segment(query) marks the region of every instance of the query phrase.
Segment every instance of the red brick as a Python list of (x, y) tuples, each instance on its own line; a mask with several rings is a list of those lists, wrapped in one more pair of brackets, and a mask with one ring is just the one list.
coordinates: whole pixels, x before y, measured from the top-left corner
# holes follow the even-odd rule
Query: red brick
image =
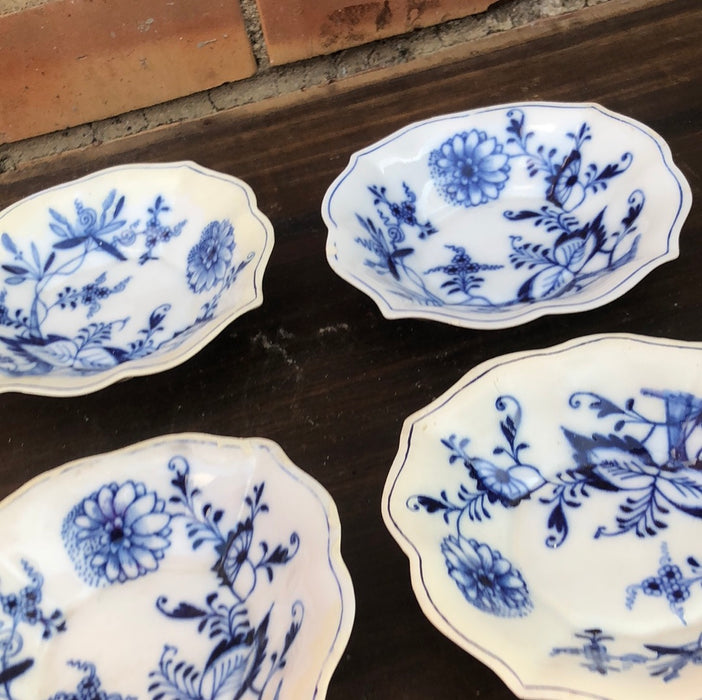
[(450, 20), (484, 11), (494, 0), (379, 0), (352, 3), (342, 0), (257, 0), (269, 56), (272, 64), (281, 64), (331, 52)]
[(38, 7), (0, 17), (0, 144), (119, 114), (196, 92), (252, 75), (256, 66), (237, 0), (55, 0)]

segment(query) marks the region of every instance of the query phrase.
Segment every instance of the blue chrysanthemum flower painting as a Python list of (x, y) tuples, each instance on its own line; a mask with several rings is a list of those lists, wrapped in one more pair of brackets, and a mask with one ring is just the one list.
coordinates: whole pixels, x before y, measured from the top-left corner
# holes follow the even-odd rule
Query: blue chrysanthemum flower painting
[[(327, 190), (321, 211), (328, 229), (327, 259), (333, 270), (373, 299), (387, 318), (419, 317), (471, 328), (500, 328), (516, 325), (546, 314), (585, 311), (622, 295), (655, 266), (678, 256), (678, 235), (691, 205), (690, 189), (672, 160), (667, 144), (646, 126), (593, 104), (526, 103), (505, 105), (439, 116), (409, 125), (357, 153)], [(665, 212), (664, 222), (651, 226), (653, 212)]]
[(526, 584), (520, 572), (496, 550), (471, 538), (466, 538), (460, 535), (456, 536), (450, 535), (443, 540), (441, 548), (449, 574), (463, 594), (467, 601), (480, 610), (501, 617), (520, 617), (529, 613), (533, 607)]
[(271, 224), (257, 208), (253, 191), (241, 180), (188, 163), (122, 166), (102, 171), (36, 194), (0, 213), (0, 392), (14, 390), (53, 395), (70, 395), (94, 391), (121, 378), (159, 371), (183, 362), (238, 316), (262, 303), (261, 281), (274, 240)]
[(165, 502), (143, 484), (129, 480), (120, 485), (113, 483), (104, 486), (77, 504), (63, 521), (62, 534), (65, 546), (78, 574), (91, 586), (102, 586), (125, 582), (138, 578), (158, 569), (159, 564), (170, 544), (170, 516), (165, 510)]
[(447, 140), (436, 150), (432, 152), (429, 161), (431, 172), (437, 186), (445, 199), (453, 204), (468, 207), (473, 207), (497, 199), (509, 176), (509, 158), (503, 151), (503, 147), (494, 137), (490, 137), (483, 131), (473, 129), (456, 134)]
[(223, 280), (231, 265), (235, 244), (233, 227), (228, 220), (210, 222), (204, 229), (198, 242), (191, 250), (188, 256), (187, 267), (187, 275), (190, 288), (197, 293), (208, 291)]

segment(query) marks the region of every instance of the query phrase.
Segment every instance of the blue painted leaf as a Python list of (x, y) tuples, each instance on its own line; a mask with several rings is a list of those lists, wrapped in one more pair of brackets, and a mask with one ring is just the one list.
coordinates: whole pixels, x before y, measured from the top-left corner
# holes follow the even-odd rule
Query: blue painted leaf
[[(597, 418), (601, 418), (612, 415), (621, 414), (623, 413), (620, 407), (611, 401), (598, 395), (589, 405), (589, 409), (597, 410)], [(626, 402), (629, 411), (633, 406), (633, 398)]]
[(108, 369), (119, 364), (117, 357), (108, 349), (98, 345), (91, 345), (82, 348), (75, 358), (73, 365), (75, 369), (92, 371)]
[(507, 440), (510, 445), (513, 445), (517, 432), (517, 428), (511, 416), (507, 416), (505, 420), (500, 422), (501, 431)]
[(416, 503), (428, 513), (435, 513), (446, 509), (447, 505), (441, 501), (428, 496), (421, 495), (416, 498)]
[(4, 685), (9, 683), (17, 678), (28, 670), (34, 663), (33, 659), (25, 659), (25, 660), (16, 664), (7, 667), (0, 672), (0, 684)]
[(87, 240), (88, 236), (83, 235), (79, 236), (75, 236), (56, 243), (52, 246), (56, 249), (68, 249), (76, 247), (82, 244)]
[(266, 559), (266, 563), (276, 564), (286, 563), (289, 559), (289, 548), (278, 545), (272, 553)]
[(114, 220), (109, 223), (105, 225), (100, 229), (99, 234), (101, 236), (121, 228), (125, 225), (126, 221), (124, 220)]
[(46, 261), (44, 265), (43, 270), (44, 273), (48, 271), (52, 264), (55, 259), (55, 253), (56, 252), (52, 251)]
[(12, 285), (17, 285), (25, 281), (27, 277), (21, 276), (12, 276), (5, 279), (5, 283)]
[(395, 260), (401, 259), (414, 252), (414, 249), (410, 248), (405, 249), (399, 249), (390, 254), (387, 258), (387, 267), (389, 271), (396, 280), (399, 280), (400, 278), (399, 272), (395, 263)]
[(52, 208), (49, 208), (49, 212), (50, 214), (54, 219), (67, 226), (71, 226), (70, 225), (67, 219), (62, 215)]
[(552, 509), (547, 521), (547, 528), (551, 533), (546, 541), (547, 545), (551, 547), (556, 547), (561, 545), (567, 537), (569, 530), (567, 521), (561, 504), (559, 503)]
[(103, 200), (102, 206), (103, 210), (109, 209), (114, 201), (116, 194), (116, 190), (112, 188), (108, 194), (104, 201)]
[(114, 257), (120, 260), (126, 260), (126, 256), (114, 246), (106, 241), (105, 241), (100, 238), (94, 238), (93, 240), (97, 243), (98, 247)]
[(32, 253), (33, 258), (37, 268), (42, 268), (39, 252), (35, 243), (31, 242), (30, 248)]
[(581, 269), (597, 250), (597, 241), (595, 236), (589, 236), (584, 240), (578, 237), (565, 240), (556, 246), (553, 253), (555, 261), (560, 265), (573, 271)]
[(662, 472), (657, 482), (658, 489), (665, 498), (681, 510), (695, 517), (702, 518), (702, 473), (694, 469), (682, 468), (672, 472)]
[(124, 196), (121, 196), (116, 205), (115, 208), (113, 215), (114, 217), (118, 216), (124, 206), (125, 198)]
[(596, 181), (601, 182), (610, 179), (626, 169), (624, 166), (630, 161), (630, 154), (625, 153), (622, 157), (622, 163), (611, 163), (604, 167), (597, 176)]
[(170, 309), (170, 304), (165, 304), (156, 308), (151, 314), (149, 318), (149, 329), (152, 330), (156, 329), (161, 323)]
[(49, 224), (51, 230), (60, 237), (63, 238), (70, 234), (62, 227), (53, 223)]
[(630, 436), (611, 435), (607, 436), (596, 434), (589, 436), (582, 435), (563, 428), (564, 435), (574, 449), (573, 458), (577, 466), (571, 473), (583, 475), (588, 485), (599, 490), (610, 491), (648, 489), (655, 478), (658, 469), (645, 447), (638, 441)]
[(9, 252), (17, 255), (18, 251), (14, 243), (11, 238), (7, 233), (3, 233), (1, 237), (2, 244)]
[(38, 359), (42, 360), (55, 367), (71, 367), (75, 360), (76, 355), (78, 351), (78, 347), (74, 341), (67, 338), (60, 338), (53, 340), (48, 339), (45, 343), (32, 345), (30, 353)]
[(518, 298), (522, 301), (534, 301), (554, 297), (564, 292), (575, 279), (575, 274), (571, 271), (557, 265), (552, 265), (533, 276), (522, 285), (518, 292)]
[(3, 264), (1, 268), (8, 272), (14, 275), (26, 275), (29, 271), (25, 268), (17, 265), (7, 264)]
[(182, 602), (175, 608), (167, 613), (170, 617), (182, 619), (190, 619), (202, 617), (206, 615), (206, 612), (188, 603)]
[(508, 220), (516, 221), (539, 217), (542, 213), (529, 210), (522, 210), (518, 211), (505, 211), (504, 215)]
[(640, 214), (643, 208), (643, 200), (640, 200), (630, 206), (626, 215), (622, 220), (622, 223), (625, 227), (627, 229), (631, 228)]

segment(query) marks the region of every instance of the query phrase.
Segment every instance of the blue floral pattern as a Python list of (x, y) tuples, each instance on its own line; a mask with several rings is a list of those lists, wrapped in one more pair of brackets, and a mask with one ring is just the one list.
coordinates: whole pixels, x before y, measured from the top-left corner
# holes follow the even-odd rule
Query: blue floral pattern
[(474, 130), (458, 133), (446, 141), (429, 155), (429, 165), (432, 177), (441, 193), (447, 201), (458, 206), (473, 207), (497, 199), (508, 178), (509, 170), (509, 156), (503, 152), (503, 145), (497, 142), (496, 137), (490, 137), (483, 131)]
[(592, 672), (605, 676), (612, 672), (619, 673), (640, 665), (644, 666), (652, 677), (658, 677), (667, 683), (680, 677), (681, 672), (690, 664), (697, 665), (702, 664), (702, 636), (686, 644), (678, 645), (643, 644), (645, 651), (618, 654), (612, 653), (605, 642), (614, 642), (615, 638), (598, 628), (590, 628), (574, 636), (584, 642), (577, 646), (554, 647), (551, 652), (551, 656), (570, 655), (583, 659), (580, 665)]
[(223, 280), (231, 267), (234, 245), (234, 231), (230, 221), (224, 220), (220, 222), (212, 222), (203, 230), (200, 240), (191, 250), (188, 256), (187, 273), (190, 288), (196, 293), (207, 291)]
[(458, 534), (458, 536), (447, 536), (442, 543), (441, 550), (444, 555), (448, 572), (468, 602), (483, 611), (501, 617), (525, 616), (533, 607), (526, 584), (522, 576), (500, 552), (491, 548), (486, 544)]
[(655, 575), (646, 578), (638, 584), (629, 585), (626, 592), (626, 608), (633, 609), (639, 591), (646, 596), (664, 598), (670, 609), (683, 624), (687, 624), (685, 617), (684, 604), (691, 596), (693, 586), (702, 585), (702, 567), (695, 557), (687, 556), (686, 563), (692, 575), (686, 577), (680, 566), (673, 561), (669, 553), (667, 543), (663, 543), (661, 556), (659, 560), (659, 567)]
[[(252, 594), (262, 592), (298, 553), (301, 544), (298, 534), (292, 531), (286, 541), (273, 544), (257, 535), (257, 522), (270, 511), (264, 497), (265, 482), (254, 484), (246, 495), (237, 520), (228, 523), (225, 511), (203, 497), (202, 489), (194, 483), (187, 459), (176, 455), (169, 460), (171, 494), (165, 499), (135, 480), (105, 484), (78, 503), (63, 520), (62, 537), (79, 576), (90, 586), (120, 585), (155, 572), (171, 546), (172, 529), (180, 523), (193, 550), (212, 549), (212, 588), (197, 602), (182, 600), (173, 604), (165, 592), (154, 601), (156, 611), (172, 621), (194, 623), (195, 633), (205, 637), (210, 648), (203, 658), (185, 661), (176, 646), (165, 643), (148, 678), (148, 691), (153, 700), (225, 700), (279, 696), (284, 680), (282, 673), (303, 623), (305, 607), (301, 600), (295, 600), (289, 610), (278, 610), (274, 602), (267, 603), (265, 612), (254, 617), (249, 607)], [(43, 579), (31, 566), (23, 564), (32, 583), (18, 593), (0, 593), (0, 604), (10, 623), (0, 622), (0, 688), (9, 689), (11, 681), (32, 667), (33, 659), (13, 660), (23, 649), (19, 625), (42, 625), (44, 639), (67, 628), (59, 610), (47, 617), (39, 607)], [(63, 690), (52, 695), (50, 700), (137, 700), (104, 690), (96, 665), (87, 659), (72, 660), (67, 663), (83, 674), (74, 691)], [(282, 621), (286, 630), (276, 642), (274, 636)], [(498, 565), (501, 584), (510, 584)], [(5, 696), (0, 689), (0, 697), (16, 700), (8, 691)]]
[[(580, 209), (587, 199), (606, 189), (610, 181), (630, 169), (634, 155), (625, 151), (616, 160), (602, 165), (585, 161), (586, 146), (593, 136), (588, 122), (564, 136), (568, 149), (535, 142), (535, 133), (527, 128), (525, 112), (517, 108), (505, 112), (507, 123), (503, 135), (492, 135), (476, 129), (456, 133), (429, 154), (428, 167), (432, 182), (445, 201), (460, 208), (474, 209), (498, 200), (516, 169), (525, 171), (529, 179), (541, 178), (542, 204), (532, 208), (501, 211), (506, 227), (515, 227), (509, 236), (510, 250), (506, 258), (487, 259), (491, 249), (483, 244), (473, 251), (463, 240), (445, 243), (447, 261), (423, 269), (419, 247), (441, 229), (423, 220), (416, 206), (417, 194), (405, 181), (402, 196), (385, 185), (375, 183), (367, 187), (375, 207), (374, 217), (356, 212), (356, 219), (363, 232), (354, 239), (370, 253), (364, 263), (380, 275), (389, 274), (396, 282), (387, 288), (393, 295), (426, 307), (465, 307), (486, 314), (576, 294), (599, 279), (628, 264), (636, 257), (639, 237), (637, 223), (645, 205), (645, 193), (638, 189), (631, 191), (625, 202), (611, 202), (596, 209), (593, 216), (590, 208)], [(506, 296), (496, 297), (487, 283), (495, 273), (510, 281)], [(619, 206), (620, 212), (611, 216), (610, 209)]]
[(51, 696), (50, 700), (137, 700), (137, 698), (131, 695), (123, 696), (117, 693), (109, 693), (102, 688), (102, 683), (93, 664), (73, 660), (68, 662), (68, 665), (74, 667), (84, 674), (78, 683), (75, 691), (69, 692), (59, 692)]
[(600, 524), (592, 534), (594, 539), (632, 534), (642, 538), (656, 536), (664, 527), (671, 511), (693, 518), (702, 518), (702, 456), (696, 447), (702, 434), (702, 399), (685, 392), (641, 390), (643, 395), (662, 402), (663, 419), (650, 418), (638, 411), (633, 397), (621, 405), (593, 392), (576, 392), (569, 397), (568, 406), (574, 410), (588, 409), (594, 416), (592, 429), (584, 434), (561, 425), (561, 430), (571, 449), (573, 465), (549, 478), (537, 467), (526, 462), (523, 456), (530, 446), (520, 438), (522, 411), (519, 400), (510, 396), (498, 397), (495, 407), (501, 417), (499, 425), (503, 443), (495, 446), (490, 457), (469, 452), (470, 440), (452, 435), (442, 440), (450, 464), (462, 464), (469, 481), (461, 485), (455, 497), (450, 499), (445, 489), (438, 495), (417, 494), (408, 500), (407, 506), (413, 510), (441, 514), (447, 523), (453, 517), (459, 523), (475, 523), (491, 517), (495, 507), (510, 509), (529, 505), (548, 508), (546, 546), (554, 548), (562, 546), (569, 534), (568, 510), (579, 508), (597, 497), (615, 499), (619, 509), (613, 524)]
[(129, 581), (156, 570), (170, 545), (171, 515), (165, 511), (165, 501), (143, 484), (130, 480), (120, 484), (113, 483), (105, 485), (75, 506), (63, 521), (62, 534), (65, 546), (79, 575), (90, 585), (100, 586)]
[[(248, 253), (236, 262), (234, 226), (229, 220), (213, 221), (206, 225), (199, 240), (188, 253), (185, 275), (188, 286), (194, 294), (211, 293), (203, 302), (198, 316), (181, 326), (166, 322), (171, 308), (171, 303), (163, 303), (147, 312), (147, 320), (131, 332), (130, 317), (103, 318), (101, 312), (104, 301), (125, 291), (132, 280), (129, 270), (130, 257), (143, 267), (159, 259), (160, 250), (182, 234), (189, 222), (172, 217), (171, 206), (160, 194), (147, 209), (146, 221), (128, 221), (124, 214), (126, 198), (113, 188), (97, 208), (76, 199), (72, 215), (48, 208), (47, 224), (53, 238), (50, 246), (32, 241), (21, 243), (5, 231), (0, 237), (0, 268), (4, 275), (0, 289), (0, 349), (0, 372), (15, 377), (48, 374), (54, 372), (84, 374), (100, 372), (156, 352), (166, 344), (179, 343), (194, 328), (212, 318), (223, 293), (233, 285), (242, 269), (252, 261), (254, 253)], [(81, 314), (86, 322), (74, 335), (60, 333), (61, 323), (55, 319), (61, 313)], [(98, 271), (92, 281), (76, 284), (77, 274), (94, 268)], [(126, 329), (129, 334), (125, 340), (117, 336)]]
[(263, 580), (271, 583), (277, 569), (285, 566), (299, 551), (300, 541), (296, 533), (291, 533), (288, 542), (271, 548), (267, 542), (255, 537), (256, 520), (270, 510), (263, 498), (265, 483), (256, 484), (245, 500), (244, 516), (229, 529), (223, 530), (224, 511), (216, 508), (209, 502), (200, 502), (201, 492), (191, 481), (189, 464), (184, 457), (174, 457), (168, 465), (174, 475), (172, 481), (175, 492), (169, 501), (175, 509), (173, 517), (182, 519), (194, 550), (206, 545), (212, 546), (214, 558), (212, 571), (216, 580), (211, 591), (202, 602), (183, 601), (173, 606), (164, 594), (156, 602), (157, 609), (172, 620), (196, 622), (198, 632), (212, 640), (212, 650), (205, 662), (188, 662), (179, 657), (178, 649), (170, 645), (164, 646), (158, 668), (151, 673), (150, 693), (153, 699), (174, 698), (181, 700), (227, 700), (244, 697), (261, 698), (270, 686), (279, 694), (283, 680), (278, 678), (303, 622), (304, 606), (300, 600), (293, 605), (287, 630), (277, 649), (272, 649), (269, 629), (274, 611), (272, 604), (261, 619), (252, 620), (247, 601)]
[(13, 691), (12, 684), (34, 666), (35, 659), (24, 651), (24, 627), (40, 627), (42, 641), (47, 642), (55, 635), (66, 631), (66, 622), (63, 614), (58, 608), (48, 615), (42, 608), (44, 577), (27, 561), (22, 561), (22, 567), (30, 583), (16, 592), (7, 592), (0, 589), (0, 696), (5, 700), (20, 700)]

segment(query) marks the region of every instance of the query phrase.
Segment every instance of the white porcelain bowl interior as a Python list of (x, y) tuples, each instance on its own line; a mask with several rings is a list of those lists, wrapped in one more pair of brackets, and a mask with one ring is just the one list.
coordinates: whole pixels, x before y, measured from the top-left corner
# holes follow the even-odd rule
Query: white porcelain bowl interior
[(478, 366), (433, 403), (407, 419), (383, 495), (383, 516), (390, 531), (409, 558), (413, 588), (424, 613), (441, 632), (496, 671), (519, 698), (604, 698), (612, 700), (652, 700), (666, 697), (697, 700), (702, 678), (702, 344), (626, 335), (582, 337), (560, 346), (499, 357)]
[(193, 355), (240, 315), (262, 304), (261, 280), (273, 245), (273, 230), (267, 218), (257, 208), (253, 190), (239, 179), (186, 162), (126, 165), (103, 170), (28, 197), (0, 213), (0, 390), (53, 395), (70, 395), (90, 392), (126, 377), (148, 374), (175, 366)]
[(349, 164), (327, 190), (321, 212), (328, 228), (327, 257), (330, 265), (341, 277), (370, 296), (387, 318), (418, 317), (471, 328), (503, 328), (523, 323), (545, 314), (577, 312), (600, 306), (624, 294), (657, 266), (678, 256), (678, 238), (691, 204), (690, 189), (663, 139), (643, 124), (594, 104), (550, 103), (522, 103), (489, 107), (436, 117), (410, 125), (352, 155)]

